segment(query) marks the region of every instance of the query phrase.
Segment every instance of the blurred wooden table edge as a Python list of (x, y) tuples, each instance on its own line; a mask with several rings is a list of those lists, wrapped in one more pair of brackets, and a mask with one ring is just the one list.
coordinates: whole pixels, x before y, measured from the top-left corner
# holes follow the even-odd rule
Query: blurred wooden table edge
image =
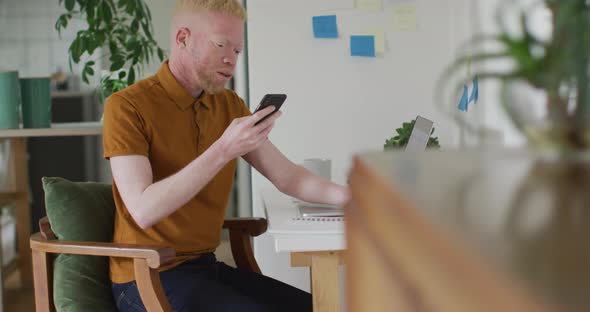
[(378, 168), (373, 168), (359, 157), (355, 157), (350, 181), (353, 199), (346, 209), (347, 272), (348, 311), (381, 311), (385, 308), (393, 311), (552, 311), (553, 307), (549, 307), (541, 298), (533, 297), (529, 289), (516, 285), (510, 277), (494, 270), (486, 264), (483, 258), (455, 237), (444, 231), (421, 213), (419, 209), (384, 177)]

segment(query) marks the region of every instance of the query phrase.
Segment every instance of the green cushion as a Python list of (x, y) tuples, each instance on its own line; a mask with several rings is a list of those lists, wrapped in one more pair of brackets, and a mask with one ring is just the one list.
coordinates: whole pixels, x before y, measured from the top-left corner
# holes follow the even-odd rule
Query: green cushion
[[(53, 231), (59, 240), (89, 241), (108, 242), (112, 241), (115, 207), (110, 184), (87, 182), (72, 182), (62, 178), (52, 177), (44, 177), (42, 181), (45, 194), (46, 211)], [(54, 261), (54, 301), (57, 311), (78, 311), (82, 312), (105, 311), (117, 311), (111, 292), (107, 257), (70, 255), (59, 254)]]

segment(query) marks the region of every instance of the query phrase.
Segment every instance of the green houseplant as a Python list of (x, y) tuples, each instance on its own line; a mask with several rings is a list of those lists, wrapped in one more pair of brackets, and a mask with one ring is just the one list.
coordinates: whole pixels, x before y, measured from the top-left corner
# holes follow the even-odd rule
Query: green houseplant
[(107, 58), (110, 62), (110, 75), (101, 77), (100, 94), (104, 99), (112, 93), (118, 91), (135, 82), (136, 77), (140, 76), (144, 66), (157, 56), (160, 61), (164, 60), (164, 52), (154, 40), (150, 10), (143, 0), (59, 0), (60, 5), (64, 5), (66, 12), (59, 16), (55, 24), (55, 28), (59, 33), (66, 28), (72, 19), (84, 19), (87, 23), (88, 28), (78, 31), (69, 48), (70, 70), (73, 63), (78, 64), (83, 63), (81, 75), (83, 81), (89, 83), (88, 77), (95, 75), (96, 60), (91, 57), (97, 49), (104, 48), (100, 58)]
[[(497, 35), (477, 35), (466, 44), (464, 55), (457, 59), (442, 76), (438, 94), (442, 93), (443, 85), (469, 80), (464, 75), (470, 65), (480, 80), (492, 80), (500, 83), (500, 99), (502, 106), (513, 123), (526, 137), (533, 150), (520, 159), (529, 162), (523, 176), (516, 179), (511, 174), (511, 195), (506, 198), (510, 206), (507, 210), (502, 231), (506, 240), (510, 241), (517, 270), (533, 277), (541, 289), (554, 289), (553, 293), (568, 298), (566, 310), (584, 309), (587, 305), (575, 293), (589, 280), (583, 277), (587, 264), (586, 259), (565, 260), (551, 254), (555, 246), (565, 246), (564, 249), (581, 247), (567, 244), (588, 229), (587, 209), (589, 198), (587, 188), (590, 177), (590, 154), (586, 151), (590, 146), (590, 99), (589, 90), (590, 40), (590, 3), (585, 0), (540, 0), (531, 5), (522, 5), (523, 1), (502, 1), (497, 17), (502, 27)], [(477, 130), (469, 123), (468, 114), (460, 113), (454, 105), (443, 108), (470, 130)], [(540, 34), (532, 23), (536, 14), (547, 14), (547, 35)], [(474, 175), (465, 181), (466, 188), (487, 177)], [(510, 16), (516, 12), (518, 31), (510, 27)], [(546, 217), (535, 225), (531, 221), (539, 216), (539, 211), (543, 211)], [(458, 88), (449, 88), (456, 93)], [(548, 234), (560, 234), (552, 237)], [(510, 158), (515, 163), (517, 158)]]
[[(442, 75), (443, 85), (453, 81), (452, 77), (461, 76), (467, 67), (473, 67), (475, 75), (481, 80), (489, 79), (501, 81), (501, 102), (508, 115), (515, 125), (528, 139), (532, 145), (561, 150), (578, 150), (590, 147), (590, 116), (589, 73), (588, 68), (590, 64), (590, 5), (584, 0), (540, 0), (531, 5), (523, 5), (521, 1), (502, 1), (497, 15), (501, 31), (495, 35), (480, 34), (473, 37), (462, 50), (466, 51)], [(543, 37), (530, 23), (539, 13), (547, 14), (549, 18), (549, 36)], [(510, 22), (509, 18), (514, 12), (518, 12), (518, 33), (509, 29)], [(465, 124), (464, 119), (454, 118)], [(458, 81), (464, 81), (470, 78), (464, 77)], [(454, 117), (460, 116), (455, 109)], [(510, 66), (498, 66), (502, 61), (502, 65), (510, 64)], [(450, 108), (446, 106), (445, 111), (450, 112)]]
[[(386, 150), (405, 147), (407, 144), (415, 123), (415, 120), (408, 122), (404, 122), (401, 127), (396, 129), (396, 134), (390, 138), (386, 140), (384, 146), (384, 150)], [(427, 144), (427, 148), (431, 148), (440, 149), (438, 137), (434, 137), (432, 136), (436, 128), (433, 128), (430, 134), (431, 135), (429, 139)]]

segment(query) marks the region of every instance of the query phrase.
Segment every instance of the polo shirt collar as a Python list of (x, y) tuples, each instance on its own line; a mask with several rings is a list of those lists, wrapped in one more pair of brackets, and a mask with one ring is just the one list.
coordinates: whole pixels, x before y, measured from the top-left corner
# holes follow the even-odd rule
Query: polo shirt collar
[(208, 96), (204, 90), (198, 98), (195, 98), (185, 90), (183, 86), (178, 82), (171, 72), (169, 68), (168, 61), (165, 61), (162, 65), (160, 69), (157, 74), (158, 79), (166, 92), (169, 96), (176, 104), (178, 108), (184, 111), (191, 106), (198, 100), (204, 107), (209, 108), (208, 100)]

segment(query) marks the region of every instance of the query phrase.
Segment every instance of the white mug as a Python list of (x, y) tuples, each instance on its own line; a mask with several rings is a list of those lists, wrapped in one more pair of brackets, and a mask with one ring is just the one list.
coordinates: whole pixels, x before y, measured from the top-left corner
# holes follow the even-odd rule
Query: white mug
[(322, 177), (327, 180), (331, 180), (331, 160), (323, 158), (310, 158), (308, 159), (304, 159), (302, 166), (313, 173)]

